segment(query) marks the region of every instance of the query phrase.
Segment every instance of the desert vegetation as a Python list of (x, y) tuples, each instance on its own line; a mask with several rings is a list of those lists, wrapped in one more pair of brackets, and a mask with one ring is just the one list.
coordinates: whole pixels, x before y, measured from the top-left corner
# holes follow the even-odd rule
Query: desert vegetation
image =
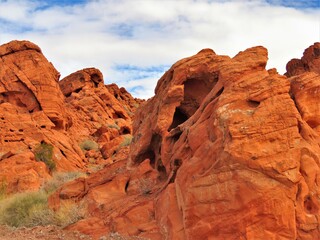
[[(82, 173), (74, 172), (67, 173), (58, 173), (54, 174), (52, 179), (45, 183), (41, 189), (37, 192), (31, 192), (19, 193), (7, 196), (2, 189), (3, 187), (0, 188), (0, 224), (15, 227), (31, 227), (41, 225), (41, 226), (50, 225), (56, 225), (62, 227), (66, 226), (79, 220), (84, 217), (84, 208), (71, 202), (64, 202), (58, 211), (51, 210), (48, 206), (48, 199), (49, 195), (65, 183), (83, 175)], [(0, 186), (5, 186), (4, 184)]]
[(52, 158), (53, 156), (53, 146), (44, 142), (43, 142), (37, 146), (34, 153), (35, 154), (35, 158), (37, 161), (41, 161), (45, 163), (49, 170), (51, 171), (55, 170), (56, 166), (56, 165)]
[(119, 148), (123, 147), (128, 146), (131, 144), (133, 137), (132, 135), (126, 135), (123, 141), (119, 146)]
[(99, 148), (98, 142), (97, 144), (95, 141), (88, 139), (87, 140), (83, 140), (79, 145), (82, 150), (85, 151), (94, 150), (98, 150)]
[(116, 124), (118, 123), (113, 123), (115, 124), (110, 124), (106, 127), (110, 128), (114, 128), (118, 130), (120, 130), (120, 127)]

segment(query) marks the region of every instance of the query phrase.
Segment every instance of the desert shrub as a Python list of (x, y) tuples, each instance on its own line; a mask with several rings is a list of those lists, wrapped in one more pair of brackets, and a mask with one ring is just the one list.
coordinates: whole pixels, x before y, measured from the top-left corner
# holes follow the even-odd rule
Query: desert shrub
[(132, 135), (126, 135), (123, 141), (119, 146), (120, 148), (123, 147), (127, 146), (131, 144), (133, 138)]
[(109, 128), (114, 128), (118, 130), (120, 130), (120, 127), (115, 123), (116, 124), (110, 124), (106, 126)]
[(25, 193), (21, 194), (17, 194), (2, 200), (1, 204), (0, 215), (0, 223), (15, 227), (42, 225), (34, 218), (38, 215), (34, 213), (45, 212), (46, 217), (48, 215), (48, 211), (50, 211), (47, 205), (47, 198), (46, 194), (42, 193)]
[(16, 194), (6, 198), (0, 201), (0, 224), (15, 227), (27, 227), (51, 225), (55, 225), (59, 226), (64, 227), (77, 221), (83, 218), (84, 214), (84, 208), (74, 203), (66, 203), (62, 204), (59, 210), (55, 212), (51, 210), (48, 206), (48, 194), (43, 191), (37, 192), (31, 192), (20, 194)]
[(55, 163), (52, 159), (53, 155), (53, 146), (50, 144), (44, 143), (44, 142), (40, 144), (35, 148), (35, 152), (34, 152), (36, 160), (44, 162), (50, 171), (54, 170), (56, 168), (56, 164)]
[(100, 164), (96, 165), (98, 164), (89, 164), (88, 166), (88, 170), (89, 168), (92, 172), (96, 172), (104, 168), (104, 165)]
[(84, 218), (85, 214), (85, 209), (84, 205), (74, 204), (76, 203), (70, 202), (65, 202), (67, 203), (62, 203), (58, 211), (55, 212), (51, 223), (52, 224), (62, 227), (65, 227), (78, 221)]
[(79, 172), (60, 172), (58, 173), (54, 173), (52, 177), (53, 178), (49, 180), (43, 184), (42, 189), (43, 190), (47, 193), (49, 194), (53, 192), (67, 182), (71, 181), (77, 178), (85, 176), (85, 173)]
[(132, 135), (126, 135), (124, 138), (124, 140), (119, 145), (112, 155), (112, 157), (110, 158), (114, 159), (116, 155), (121, 149), (122, 148), (130, 145), (132, 141), (133, 137)]
[(79, 145), (82, 150), (84, 151), (95, 150), (97, 151), (99, 148), (98, 142), (97, 144), (95, 141), (87, 139), (87, 140), (82, 141)]
[(1, 179), (3, 180), (0, 180), (0, 200), (4, 198), (5, 198), (6, 194), (7, 187), (7, 183), (5, 179)]
[[(84, 206), (75, 203), (71, 201), (69, 202), (62, 202), (58, 211), (52, 211), (48, 206), (48, 196), (65, 183), (85, 175), (84, 173), (78, 172), (66, 172), (64, 173), (54, 173), (52, 178), (43, 185), (40, 191), (36, 192), (29, 192), (10, 195), (0, 199), (0, 224), (15, 227), (23, 227), (21, 226), (30, 227), (40, 225), (44, 226), (47, 225), (55, 225), (63, 227), (73, 223), (84, 217), (85, 211)], [(6, 185), (4, 180), (4, 187)]]

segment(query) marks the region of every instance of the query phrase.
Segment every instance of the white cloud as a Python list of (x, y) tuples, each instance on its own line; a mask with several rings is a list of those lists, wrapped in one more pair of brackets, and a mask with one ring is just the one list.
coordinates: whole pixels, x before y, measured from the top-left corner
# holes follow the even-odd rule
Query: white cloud
[[(267, 47), (269, 51), (269, 62), (268, 67), (276, 67), (280, 73), (285, 73), (285, 64), (292, 58), (301, 56), (304, 49), (315, 42), (320, 40), (320, 28), (319, 9), (296, 9), (272, 5), (261, 0), (224, 1), (186, 0), (177, 1), (169, 0), (164, 1), (148, 0), (96, 0), (77, 5), (44, 7), (40, 5), (42, 1), (28, 0), (0, 0), (0, 44), (16, 39), (27, 39), (34, 42), (40, 46), (46, 56), (64, 76), (85, 67), (97, 67), (104, 73), (106, 83), (115, 82), (129, 90), (133, 88), (133, 94), (138, 97), (150, 97), (161, 72), (145, 71), (146, 67), (164, 65), (168, 66), (180, 59), (195, 54), (203, 48), (211, 48), (218, 54), (228, 55), (232, 56), (249, 47), (260, 45)], [(120, 72), (115, 69), (119, 65), (131, 65), (141, 67), (141, 73), (134, 71)]]

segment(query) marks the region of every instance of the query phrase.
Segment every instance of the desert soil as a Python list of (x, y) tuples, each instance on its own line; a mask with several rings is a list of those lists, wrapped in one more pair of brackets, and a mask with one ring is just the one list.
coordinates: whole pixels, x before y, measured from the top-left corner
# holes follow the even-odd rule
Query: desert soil
[(86, 235), (82, 234), (78, 232), (72, 232), (63, 230), (55, 226), (39, 226), (31, 228), (12, 228), (5, 226), (0, 226), (0, 240), (56, 240), (92, 240), (92, 238)]

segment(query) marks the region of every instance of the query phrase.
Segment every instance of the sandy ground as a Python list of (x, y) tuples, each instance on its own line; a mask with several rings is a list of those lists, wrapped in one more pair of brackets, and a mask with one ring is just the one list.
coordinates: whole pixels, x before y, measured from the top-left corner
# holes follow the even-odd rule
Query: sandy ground
[(4, 226), (0, 226), (0, 240), (92, 240), (92, 238), (86, 235), (84, 235), (78, 232), (71, 232), (60, 229), (58, 227), (54, 226), (39, 226), (31, 228), (11, 228)]

